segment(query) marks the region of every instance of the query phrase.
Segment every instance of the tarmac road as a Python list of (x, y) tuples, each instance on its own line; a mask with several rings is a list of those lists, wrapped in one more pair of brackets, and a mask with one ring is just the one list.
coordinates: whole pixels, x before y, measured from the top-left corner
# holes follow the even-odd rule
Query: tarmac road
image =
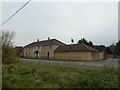
[(89, 61), (67, 61), (53, 60), (45, 60), (31, 59), (20, 59), (20, 61), (27, 62), (34, 62), (39, 63), (54, 64), (66, 66), (73, 67), (89, 68), (96, 68), (103, 67), (114, 68), (118, 68), (118, 59), (111, 59), (103, 60)]

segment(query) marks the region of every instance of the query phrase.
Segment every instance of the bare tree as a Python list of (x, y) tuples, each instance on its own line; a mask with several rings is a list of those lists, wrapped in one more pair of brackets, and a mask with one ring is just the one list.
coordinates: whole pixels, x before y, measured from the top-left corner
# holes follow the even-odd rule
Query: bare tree
[(3, 31), (2, 29), (2, 33), (0, 39), (0, 40), (2, 44), (2, 63), (5, 64), (10, 64), (16, 62), (16, 58), (17, 60), (15, 49), (13, 47), (13, 40), (15, 36), (15, 32), (11, 31)]
[(11, 31), (12, 32), (8, 31), (3, 31), (2, 29), (2, 35), (1, 39), (2, 45), (12, 46), (13, 44), (13, 40), (15, 36), (15, 32)]

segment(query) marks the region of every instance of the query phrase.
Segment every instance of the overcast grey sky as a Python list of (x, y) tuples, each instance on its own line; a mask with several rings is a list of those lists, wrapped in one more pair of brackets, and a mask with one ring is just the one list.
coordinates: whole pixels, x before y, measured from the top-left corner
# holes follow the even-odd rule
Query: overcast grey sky
[[(51, 2), (31, 2), (25, 7), (17, 14), (10, 20), (5, 24), (3, 25), (3, 29), (11, 30), (16, 32), (15, 43), (15, 45), (23, 45), (23, 46), (27, 44), (37, 40), (38, 39), (42, 40), (46, 40), (48, 37), (53, 38), (55, 38), (67, 44), (71, 44), (71, 38), (73, 38), (75, 43), (77, 43), (79, 39), (83, 38), (83, 37), (88, 40), (90, 40), (95, 44), (100, 44), (109, 45), (113, 43), (113, 42), (117, 42), (118, 38), (118, 9), (117, 2), (57, 2), (59, 3)], [(8, 18), (24, 4), (26, 3), (24, 2), (3, 2), (2, 13), (2, 21), (4, 21)]]

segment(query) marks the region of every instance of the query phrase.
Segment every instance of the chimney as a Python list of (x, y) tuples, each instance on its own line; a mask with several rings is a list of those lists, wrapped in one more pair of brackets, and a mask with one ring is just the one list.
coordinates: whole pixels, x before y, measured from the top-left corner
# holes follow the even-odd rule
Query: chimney
[(50, 37), (48, 37), (48, 40), (50, 40)]
[(39, 39), (37, 39), (37, 42), (39, 42)]

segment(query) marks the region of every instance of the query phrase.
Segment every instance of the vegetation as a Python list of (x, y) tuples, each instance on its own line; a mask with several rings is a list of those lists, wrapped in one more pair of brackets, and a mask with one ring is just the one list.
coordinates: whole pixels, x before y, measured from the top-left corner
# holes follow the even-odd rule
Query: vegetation
[(2, 37), (1, 35), (0, 40), (2, 43), (2, 63), (4, 64), (8, 64), (15, 63), (17, 60), (16, 53), (13, 47), (13, 41), (15, 34), (15, 32), (11, 31), (12, 32), (8, 31), (2, 31)]
[(82, 69), (78, 68), (66, 67), (56, 65), (48, 64), (39, 64), (32, 62), (19, 62), (19, 63), (8, 65), (3, 65), (3, 84), (3, 88), (118, 88), (118, 71), (115, 69), (102, 69), (104, 68), (98, 69)]
[(82, 39), (78, 41), (78, 44), (83, 43), (92, 47), (93, 47), (93, 45), (92, 41), (89, 41), (89, 42), (84, 38), (80, 38)]
[(104, 51), (105, 53), (105, 55), (115, 55), (113, 56), (119, 58), (120, 56), (120, 41), (116, 42), (116, 44), (115, 45), (111, 45), (106, 47), (105, 45), (94, 45), (92, 41), (89, 41), (84, 38), (81, 38), (78, 42), (78, 44), (83, 43), (96, 49), (100, 51)]
[(2, 63), (5, 64), (10, 64), (18, 62), (17, 61), (17, 56), (15, 50), (12, 46), (2, 46)]
[(120, 55), (120, 42), (119, 40), (116, 44), (116, 50), (115, 51), (117, 55)]
[(109, 55), (113, 54), (113, 53), (109, 46), (105, 48), (105, 49), (106, 54), (110, 54)]
[(106, 47), (105, 51), (107, 55), (108, 54), (111, 55), (109, 54), (114, 55), (114, 57), (120, 58), (120, 41), (119, 41), (115, 43), (117, 44), (115, 45), (111, 45), (107, 47)]

